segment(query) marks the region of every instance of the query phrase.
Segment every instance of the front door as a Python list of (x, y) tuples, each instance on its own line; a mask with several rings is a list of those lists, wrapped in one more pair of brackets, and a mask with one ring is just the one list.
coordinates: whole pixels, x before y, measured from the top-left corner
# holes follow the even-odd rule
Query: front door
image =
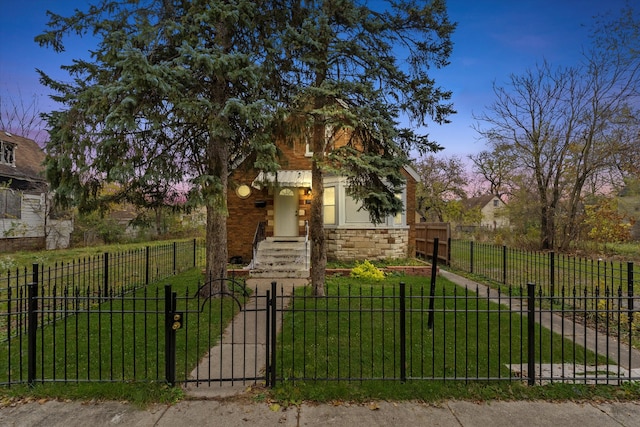
[(274, 209), (274, 236), (279, 237), (297, 237), (299, 233), (298, 228), (298, 188), (275, 188)]

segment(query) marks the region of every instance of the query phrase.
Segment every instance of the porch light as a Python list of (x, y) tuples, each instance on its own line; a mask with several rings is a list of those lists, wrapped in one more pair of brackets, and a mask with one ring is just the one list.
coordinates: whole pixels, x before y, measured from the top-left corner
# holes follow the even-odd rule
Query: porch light
[(239, 198), (244, 199), (245, 199), (250, 196), (251, 192), (251, 190), (249, 186), (245, 184), (242, 184), (236, 188), (236, 193)]

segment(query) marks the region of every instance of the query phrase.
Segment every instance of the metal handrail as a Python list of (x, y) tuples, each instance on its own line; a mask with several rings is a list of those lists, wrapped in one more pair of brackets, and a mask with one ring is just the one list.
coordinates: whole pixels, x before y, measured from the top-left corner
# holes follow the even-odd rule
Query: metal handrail
[(309, 230), (309, 224), (308, 220), (305, 220), (305, 268), (307, 269), (309, 268), (308, 261), (309, 258), (308, 253)]
[(258, 244), (266, 238), (266, 221), (262, 221), (258, 223), (254, 236), (252, 253), (253, 251), (253, 257), (251, 263), (252, 267), (255, 267), (255, 262), (257, 254), (257, 250)]

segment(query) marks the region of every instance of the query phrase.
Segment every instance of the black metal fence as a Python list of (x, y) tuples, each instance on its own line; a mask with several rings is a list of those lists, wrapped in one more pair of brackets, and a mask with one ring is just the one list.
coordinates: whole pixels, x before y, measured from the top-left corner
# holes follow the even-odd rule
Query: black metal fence
[[(236, 381), (241, 378), (220, 370), (191, 372), (203, 356), (222, 339), (225, 328), (241, 310), (245, 318), (250, 311), (268, 313), (265, 307), (252, 311), (244, 281), (231, 277), (224, 279), (227, 289), (220, 298), (202, 295), (201, 289), (220, 283), (221, 279), (214, 279), (202, 284), (195, 282), (189, 286), (174, 287), (157, 283), (108, 296), (70, 291), (59, 297), (40, 293), (41, 287), (35, 283), (28, 283), (22, 293), (8, 301), (10, 309), (2, 313), (8, 326), (6, 334), (12, 336), (0, 343), (0, 385), (31, 384), (53, 382), (105, 382), (160, 381), (173, 385), (177, 382), (212, 382), (212, 377), (217, 381)], [(261, 364), (254, 372), (253, 381), (265, 380), (264, 360), (252, 358)], [(242, 343), (236, 346), (243, 349), (253, 344), (243, 338)], [(262, 334), (251, 334), (264, 338), (267, 329), (261, 327)], [(238, 368), (243, 366), (240, 361), (235, 361)], [(255, 298), (263, 303), (266, 297)], [(237, 337), (232, 333), (232, 343)], [(210, 363), (218, 363), (214, 358)]]
[[(43, 286), (39, 267), (15, 284), (2, 290), (0, 365), (0, 384), (49, 382), (124, 381), (156, 381), (204, 385), (238, 381), (263, 381), (271, 385), (284, 381), (474, 381), (522, 381), (532, 384), (551, 382), (602, 383), (608, 384), (640, 380), (640, 356), (632, 346), (640, 344), (639, 296), (633, 294), (633, 272), (613, 281), (619, 290), (601, 293), (599, 281), (592, 288), (577, 280), (570, 285), (587, 291), (570, 291), (557, 280), (552, 294), (549, 283), (535, 284), (533, 275), (506, 280), (494, 289), (442, 271), (448, 280), (401, 276), (393, 284), (365, 283), (346, 278), (328, 278), (325, 297), (312, 296), (310, 287), (288, 288), (274, 285), (268, 290), (250, 290), (231, 279), (228, 292), (218, 298), (203, 297), (197, 284), (178, 288), (158, 285), (109, 287), (67, 283), (61, 287), (63, 274), (48, 287)], [(543, 272), (543, 268), (527, 260), (525, 270)], [(579, 273), (576, 265), (572, 277), (591, 277), (591, 273)], [(495, 265), (510, 265), (509, 257), (496, 260)], [(606, 283), (612, 283), (611, 267), (607, 263)], [(187, 267), (196, 258), (185, 256)], [(474, 268), (481, 261), (473, 255)]]
[[(451, 259), (450, 266), (454, 269), (472, 274), (499, 286), (518, 288), (528, 283), (535, 283), (540, 294), (551, 299), (563, 296), (577, 296), (575, 303), (584, 304), (592, 300), (586, 296), (613, 297), (616, 303), (633, 304), (635, 279), (640, 276), (640, 267), (631, 262), (596, 259), (592, 259), (553, 252), (529, 251), (497, 245), (479, 243), (471, 241), (452, 240), (450, 244), (451, 250)], [(578, 306), (584, 308), (589, 308), (582, 305)], [(633, 305), (629, 306), (633, 311)]]
[[(372, 380), (395, 381), (433, 380), (456, 381), (482, 380), (495, 381), (525, 381), (529, 384), (556, 382), (615, 384), (640, 378), (640, 355), (628, 344), (637, 340), (640, 329), (640, 319), (629, 308), (621, 309), (616, 297), (574, 296), (561, 298), (552, 306), (532, 283), (511, 292), (495, 290), (470, 282), (465, 287), (443, 282), (433, 287), (427, 282), (411, 279), (412, 283), (389, 286), (352, 284), (329, 285), (327, 297), (313, 297), (309, 288), (300, 289), (290, 297), (290, 304), (283, 317), (275, 367), (278, 381), (340, 381), (359, 382)], [(578, 310), (578, 306), (594, 308)]]
[(25, 311), (27, 297), (27, 284), (37, 283), (39, 297), (43, 298), (44, 309), (41, 321), (46, 324), (65, 316), (65, 309), (70, 297), (76, 298), (73, 304), (79, 304), (84, 308), (100, 300), (124, 294), (171, 276), (187, 269), (203, 264), (204, 248), (201, 241), (195, 239), (189, 241), (171, 242), (122, 252), (106, 253), (71, 260), (67, 262), (57, 262), (52, 265), (34, 264), (30, 268), (26, 267), (12, 269), (0, 272), (0, 341), (19, 334), (25, 326), (22, 318), (11, 316), (12, 322), (8, 321), (11, 314)]

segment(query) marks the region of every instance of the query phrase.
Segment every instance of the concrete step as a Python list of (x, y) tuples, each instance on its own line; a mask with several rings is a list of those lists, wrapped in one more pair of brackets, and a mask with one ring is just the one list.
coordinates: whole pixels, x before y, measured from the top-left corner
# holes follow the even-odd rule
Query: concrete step
[(296, 278), (305, 279), (310, 277), (310, 273), (308, 269), (264, 269), (258, 268), (250, 271), (250, 278), (275, 279), (291, 279)]
[(269, 278), (309, 278), (310, 255), (308, 246), (303, 238), (282, 239), (278, 238), (269, 238), (259, 243), (256, 256), (253, 262), (250, 277)]

